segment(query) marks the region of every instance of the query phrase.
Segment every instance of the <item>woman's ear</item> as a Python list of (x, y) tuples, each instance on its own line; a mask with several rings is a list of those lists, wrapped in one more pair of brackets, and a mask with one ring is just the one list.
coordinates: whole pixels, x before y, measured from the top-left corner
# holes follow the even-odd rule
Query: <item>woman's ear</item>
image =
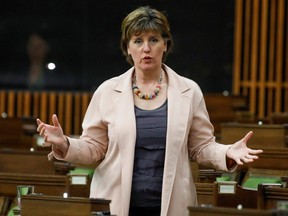
[(131, 55), (131, 54), (128, 44), (127, 46), (127, 54), (130, 55)]
[(167, 50), (167, 40), (164, 40), (164, 50), (162, 51), (166, 52)]

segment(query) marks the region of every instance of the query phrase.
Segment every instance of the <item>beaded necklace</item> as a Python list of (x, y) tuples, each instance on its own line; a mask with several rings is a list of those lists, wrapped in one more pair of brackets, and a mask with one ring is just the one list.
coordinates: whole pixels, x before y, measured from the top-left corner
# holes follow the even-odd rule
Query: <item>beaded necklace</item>
[(142, 93), (137, 84), (136, 76), (136, 72), (132, 80), (132, 87), (134, 92), (140, 99), (151, 100), (155, 98), (157, 96), (161, 89), (161, 85), (163, 78), (162, 72), (161, 72), (158, 82), (158, 86), (157, 84), (153, 92), (149, 94), (146, 94)]

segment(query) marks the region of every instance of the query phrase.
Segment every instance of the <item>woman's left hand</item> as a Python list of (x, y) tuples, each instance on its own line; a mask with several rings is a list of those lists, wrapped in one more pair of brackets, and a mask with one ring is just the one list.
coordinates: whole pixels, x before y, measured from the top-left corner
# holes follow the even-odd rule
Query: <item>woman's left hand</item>
[(252, 162), (258, 158), (257, 154), (259, 154), (263, 152), (263, 150), (259, 149), (257, 150), (251, 149), (247, 147), (247, 141), (252, 137), (253, 133), (251, 130), (249, 133), (247, 133), (245, 137), (235, 143), (227, 150), (226, 155), (228, 158), (233, 160), (239, 165), (243, 165), (243, 163), (248, 163)]

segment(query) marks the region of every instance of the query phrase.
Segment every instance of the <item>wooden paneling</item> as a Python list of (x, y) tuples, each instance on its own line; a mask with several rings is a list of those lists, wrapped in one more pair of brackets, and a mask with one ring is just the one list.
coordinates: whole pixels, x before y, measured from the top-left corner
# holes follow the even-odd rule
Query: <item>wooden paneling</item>
[(287, 33), (288, 29), (287, 21), (288, 13), (286, 0), (236, 0), (235, 5), (235, 26), (234, 41), (233, 94), (247, 96), (249, 99), (249, 110), (256, 115), (258, 119), (266, 119), (272, 112), (283, 112), (288, 111), (288, 71), (287, 60), (288, 56), (287, 45), (288, 40)]

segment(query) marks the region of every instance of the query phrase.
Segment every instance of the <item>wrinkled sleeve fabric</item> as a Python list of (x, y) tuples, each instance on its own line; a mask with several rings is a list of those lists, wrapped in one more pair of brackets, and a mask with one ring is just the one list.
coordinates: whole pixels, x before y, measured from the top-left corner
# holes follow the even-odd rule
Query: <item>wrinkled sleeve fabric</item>
[(196, 161), (200, 164), (208, 167), (212, 167), (218, 170), (227, 171), (231, 172), (235, 170), (236, 166), (228, 170), (226, 163), (226, 152), (231, 146), (215, 142), (214, 129), (212, 124), (210, 121), (202, 91), (198, 85), (194, 89), (194, 93), (192, 103), (193, 103), (192, 108), (193, 117), (192, 123), (189, 134), (188, 141), (189, 157), (194, 161)]

